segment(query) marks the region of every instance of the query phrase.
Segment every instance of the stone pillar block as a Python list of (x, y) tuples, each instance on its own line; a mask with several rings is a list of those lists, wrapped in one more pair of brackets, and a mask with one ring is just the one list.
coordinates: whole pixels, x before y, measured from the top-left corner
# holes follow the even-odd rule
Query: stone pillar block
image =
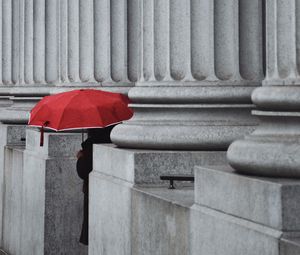
[(1, 229), (0, 233), (1, 247), (3, 246), (2, 239), (3, 241), (3, 236), (2, 231), (3, 227), (2, 225), (3, 221), (2, 220), (3, 216), (4, 198), (3, 196), (4, 192), (4, 178), (5, 172), (4, 174), (5, 164), (5, 147), (9, 145), (10, 146), (19, 146), (26, 143), (23, 141), (25, 138), (25, 126), (23, 125), (8, 125), (0, 124), (0, 195), (1, 193), (0, 200), (0, 229)]
[[(131, 255), (133, 251), (132, 248), (133, 232), (132, 225), (133, 219), (137, 213), (134, 205), (138, 198), (133, 198), (133, 190), (135, 186), (151, 186), (162, 183), (158, 177), (163, 174), (193, 174), (193, 165), (202, 164), (216, 164), (218, 162), (225, 162), (225, 152), (176, 151), (143, 150), (125, 149), (117, 148), (112, 145), (96, 145), (94, 148), (94, 169), (90, 176), (90, 192), (89, 239), (89, 254), (96, 255), (100, 254), (105, 255), (115, 254), (122, 255)], [(168, 185), (166, 182), (165, 186), (167, 189)]]
[(132, 228), (132, 255), (138, 255), (142, 254), (147, 255), (190, 255), (190, 208), (194, 202), (194, 193), (193, 186), (186, 186), (179, 189), (173, 190), (168, 189), (165, 187), (158, 187), (146, 188), (136, 187), (132, 193), (132, 210), (133, 212), (131, 220)]
[(3, 233), (3, 239), (2, 248), (10, 254), (21, 254), (21, 223), (22, 213), (23, 171), (23, 156), (24, 146), (9, 145), (5, 147), (5, 166), (3, 186), (3, 215), (2, 219), (3, 225), (2, 229)]
[(192, 214), (191, 219), (195, 224), (191, 226), (192, 235), (191, 239), (193, 254), (203, 253), (208, 255), (213, 254), (225, 254), (236, 255), (245, 254), (250, 255), (261, 254), (284, 255), (291, 254), (286, 251), (297, 250), (299, 246), (300, 226), (300, 221), (298, 216), (300, 212), (300, 181), (292, 179), (283, 179), (267, 178), (252, 176), (246, 176), (238, 174), (228, 166), (217, 166), (215, 167), (196, 167), (195, 172), (196, 177), (195, 188), (195, 204), (192, 209)]
[(30, 254), (34, 255), (47, 254), (67, 254), (82, 255), (87, 254), (87, 248), (79, 244), (79, 238), (81, 229), (83, 210), (82, 182), (77, 175), (76, 170), (76, 151), (80, 148), (81, 140), (81, 134), (53, 133), (45, 133), (44, 147), (39, 147), (40, 133), (36, 130), (28, 129), (26, 139), (26, 149), (24, 152), (23, 195), (22, 214), (22, 237), (21, 248), (24, 255)]

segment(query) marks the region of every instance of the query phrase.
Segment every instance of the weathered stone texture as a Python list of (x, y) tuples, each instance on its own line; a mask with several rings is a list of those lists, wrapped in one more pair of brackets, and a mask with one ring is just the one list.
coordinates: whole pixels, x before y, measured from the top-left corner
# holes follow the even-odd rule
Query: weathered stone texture
[(33, 254), (39, 255), (42, 254), (78, 254), (82, 255), (87, 254), (87, 248), (79, 244), (79, 238), (81, 229), (83, 210), (83, 205), (82, 182), (77, 175), (76, 170), (76, 151), (80, 148), (81, 138), (81, 134), (68, 134), (46, 133), (44, 147), (39, 146), (40, 133), (36, 130), (27, 130), (27, 139), (26, 149), (24, 153), (23, 199), (22, 212), (22, 255)]
[(140, 0), (141, 16), (140, 68), (139, 77), (135, 87), (129, 91), (129, 97), (133, 101), (131, 105), (135, 113), (132, 119), (116, 127), (112, 133), (112, 141), (117, 145), (128, 148), (152, 149), (207, 150), (225, 150), (233, 140), (252, 132), (257, 122), (256, 117), (251, 117), (250, 112), (252, 108), (250, 97), (252, 90), (261, 84), (263, 77), (262, 44), (262, 1), (233, 1), (184, 1), (178, 0), (172, 1)]

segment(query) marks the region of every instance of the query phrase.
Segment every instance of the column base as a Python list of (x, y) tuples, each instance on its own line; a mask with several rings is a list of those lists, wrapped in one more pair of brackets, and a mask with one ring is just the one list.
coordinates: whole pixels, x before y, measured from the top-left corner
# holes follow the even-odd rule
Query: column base
[[(288, 80), (281, 80), (278, 85), (273, 85), (277, 83), (274, 80), (270, 81), (266, 80), (263, 82), (265, 86), (260, 87), (254, 90), (252, 95), (252, 99), (253, 103), (261, 109), (276, 110), (283, 111), (290, 110), (295, 111), (300, 110), (300, 100), (299, 102), (300, 94), (300, 86), (295, 86), (291, 81), (287, 79)], [(299, 85), (300, 80), (297, 80), (296, 84)]]
[(129, 105), (134, 111), (134, 115), (130, 120), (123, 123), (114, 128), (111, 135), (112, 140), (117, 146), (128, 148), (172, 150), (226, 150), (231, 142), (252, 132), (258, 123), (257, 119), (250, 114), (253, 107), (250, 98), (251, 93), (257, 84), (248, 84), (248, 86), (242, 82), (238, 85), (230, 84), (229, 80), (227, 85), (221, 81), (217, 80), (216, 83), (207, 81), (199, 82), (190, 82), (184, 81), (180, 82), (172, 81), (141, 82), (130, 90), (128, 94), (133, 103)]
[(1, 111), (0, 121), (3, 123), (8, 124), (27, 124), (29, 119), (30, 114), (30, 110), (43, 98), (41, 97), (16, 97), (14, 96), (9, 98), (12, 103), (10, 106), (3, 109)]
[(140, 105), (132, 104), (131, 106), (134, 110), (134, 117), (130, 120), (114, 128), (111, 135), (112, 142), (121, 147), (129, 148), (148, 149), (189, 150), (226, 150), (231, 143), (238, 138), (242, 138), (246, 134), (251, 133), (255, 128), (258, 122), (256, 118), (251, 116), (252, 105), (230, 105), (228, 104), (212, 105), (205, 104), (201, 105), (197, 104), (193, 105), (169, 105)]
[(300, 113), (296, 112), (289, 112), (255, 111), (252, 113), (256, 115), (261, 119), (261, 123), (255, 131), (250, 135), (245, 137), (244, 140), (238, 140), (234, 142), (229, 146), (227, 154), (228, 160), (230, 165), (239, 172), (248, 174), (252, 174), (264, 176), (291, 177), (300, 178)]

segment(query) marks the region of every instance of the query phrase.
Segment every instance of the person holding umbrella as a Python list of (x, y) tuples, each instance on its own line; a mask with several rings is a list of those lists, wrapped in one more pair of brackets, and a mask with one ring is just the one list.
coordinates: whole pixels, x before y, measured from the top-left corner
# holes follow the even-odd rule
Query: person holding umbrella
[(81, 243), (88, 245), (88, 176), (92, 169), (92, 148), (94, 143), (110, 143), (110, 133), (114, 125), (121, 122), (130, 119), (133, 115), (133, 111), (127, 106), (130, 102), (127, 96), (122, 94), (92, 89), (80, 89), (56, 94), (44, 97), (30, 112), (29, 126), (40, 127), (41, 133), (40, 146), (43, 146), (44, 140), (44, 129), (48, 129), (56, 131), (82, 130), (88, 129), (88, 139), (82, 143), (82, 149), (77, 154), (77, 172), (79, 176), (83, 181), (84, 205), (84, 217), (80, 239)]

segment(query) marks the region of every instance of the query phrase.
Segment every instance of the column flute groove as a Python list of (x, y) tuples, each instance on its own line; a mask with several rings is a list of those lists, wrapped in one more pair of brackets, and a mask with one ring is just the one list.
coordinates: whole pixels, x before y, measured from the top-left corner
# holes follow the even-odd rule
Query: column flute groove
[[(0, 22), (0, 86), (3, 86), (2, 71), (3, 73), (2, 62), (2, 55), (3, 57), (2, 50), (3, 38), (3, 34), (2, 30), (3, 32), (2, 26), (3, 28), (3, 20), (1, 17)], [(2, 15), (3, 4), (3, 0), (0, 0), (0, 14)]]

